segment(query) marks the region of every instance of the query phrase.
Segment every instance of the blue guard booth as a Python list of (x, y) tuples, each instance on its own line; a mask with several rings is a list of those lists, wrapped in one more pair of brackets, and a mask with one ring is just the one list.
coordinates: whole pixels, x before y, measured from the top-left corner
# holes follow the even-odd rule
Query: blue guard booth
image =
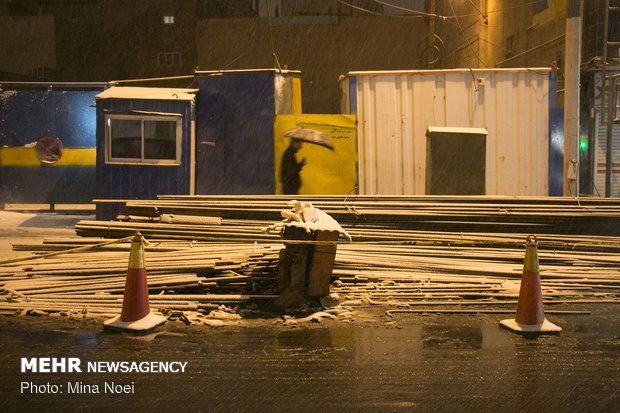
[[(138, 199), (152, 199), (161, 194), (192, 194), (194, 186), (194, 134), (196, 89), (147, 88), (143, 87), (112, 87), (97, 96), (97, 166), (96, 170), (97, 198), (125, 200)], [(110, 219), (121, 211), (118, 204), (97, 204), (97, 215), (98, 219)]]
[(95, 137), (96, 125), (95, 96), (107, 88), (107, 83), (34, 83), (0, 82), (0, 206), (9, 203), (45, 203), (53, 205), (59, 203), (91, 203), (95, 193)]
[[(274, 125), (276, 115), (301, 113), (300, 72), (265, 69), (233, 71), (196, 72), (199, 89), (178, 89), (147, 87), (112, 87), (97, 96), (97, 198), (111, 200), (154, 199), (159, 195), (174, 194), (275, 194)], [(97, 219), (110, 219), (123, 212), (120, 203), (98, 203), (97, 208)]]

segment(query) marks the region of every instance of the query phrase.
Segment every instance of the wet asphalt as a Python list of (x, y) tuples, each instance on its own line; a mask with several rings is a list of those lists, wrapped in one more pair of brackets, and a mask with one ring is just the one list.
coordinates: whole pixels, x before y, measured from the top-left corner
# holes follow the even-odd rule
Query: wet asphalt
[[(152, 335), (138, 336), (104, 331), (100, 322), (93, 320), (72, 321), (51, 317), (0, 316), (1, 411), (103, 411), (322, 412), (410, 411), (437, 412), (616, 412), (620, 403), (620, 331), (617, 305), (591, 305), (592, 315), (564, 315), (547, 317), (565, 329), (560, 335), (540, 336), (520, 336), (499, 328), (500, 315), (401, 314), (390, 320), (382, 311), (375, 320), (348, 324), (333, 320), (293, 327), (264, 324), (245, 328), (237, 326), (214, 329), (169, 323)], [(143, 361), (187, 362), (185, 371), (177, 373), (45, 373), (21, 372), (21, 359), (35, 357), (79, 358), (83, 369), (92, 361)], [(68, 387), (76, 384), (99, 386), (100, 393), (68, 393)], [(127, 386), (127, 392), (111, 393), (104, 391), (111, 382)], [(32, 388), (47, 390), (47, 384), (60, 386), (62, 393), (33, 392)]]
[[(381, 308), (368, 317), (355, 316), (353, 323), (331, 320), (294, 326), (275, 325), (271, 319), (215, 329), (172, 321), (150, 335), (140, 336), (103, 331), (102, 320), (85, 319), (71, 320), (62, 317), (0, 316), (0, 412), (108, 411), (125, 412), (368, 412), (616, 412), (620, 403), (620, 320), (617, 304), (591, 304), (577, 309), (591, 311), (591, 315), (548, 315), (548, 319), (564, 328), (560, 335), (531, 337), (516, 335), (500, 328), (499, 320), (514, 316), (487, 314), (397, 314), (390, 319)], [(73, 230), (58, 225), (58, 217), (52, 219), (3, 213), (1, 226), (5, 231), (0, 247), (2, 255), (23, 253), (10, 251), (10, 243), (50, 236), (68, 236)], [(187, 363), (182, 373), (96, 373), (85, 370), (89, 362), (123, 362), (142, 362)], [(61, 373), (21, 372), (21, 359), (78, 358), (83, 371), (79, 373)]]

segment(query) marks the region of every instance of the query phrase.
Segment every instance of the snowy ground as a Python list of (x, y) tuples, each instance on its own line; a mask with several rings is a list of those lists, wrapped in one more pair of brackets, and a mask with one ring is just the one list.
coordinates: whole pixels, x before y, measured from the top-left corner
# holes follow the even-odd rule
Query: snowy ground
[(12, 250), (12, 244), (19, 243), (40, 243), (44, 238), (59, 237), (75, 237), (74, 225), (80, 220), (87, 219), (94, 219), (94, 211), (88, 209), (84, 206), (66, 206), (56, 212), (45, 211), (50, 207), (41, 205), (12, 205), (0, 212), (0, 230), (2, 235), (0, 239), (0, 259), (16, 257), (27, 255), (22, 252)]

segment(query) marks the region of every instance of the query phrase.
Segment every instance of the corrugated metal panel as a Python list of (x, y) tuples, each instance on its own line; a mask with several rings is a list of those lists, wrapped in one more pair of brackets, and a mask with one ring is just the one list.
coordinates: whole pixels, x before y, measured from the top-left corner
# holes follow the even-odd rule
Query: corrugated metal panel
[(276, 105), (274, 76), (278, 76), (272, 69), (263, 71), (237, 71), (223, 74), (217, 73), (199, 77), (199, 85), (196, 133), (196, 194), (275, 194), (274, 167), (274, 148), (273, 135)]
[[(607, 125), (600, 123), (600, 116), (597, 116), (597, 128), (595, 160), (596, 170), (595, 186), (596, 188), (595, 193), (605, 196), (606, 170), (606, 161)], [(620, 197), (620, 124), (614, 124), (612, 131), (612, 174), (611, 197)]]
[[(606, 191), (606, 175), (607, 133), (607, 124), (602, 122), (602, 115), (601, 111), (605, 111), (607, 107), (606, 102), (606, 95), (600, 93), (602, 86), (602, 74), (601, 71), (594, 73), (595, 90), (594, 91), (594, 108), (596, 113), (595, 130), (596, 141), (595, 144), (595, 157), (594, 161), (596, 169), (596, 173), (594, 182), (595, 186), (595, 194), (605, 195)], [(620, 124), (614, 124), (612, 131), (612, 172), (611, 197), (620, 197)], [(605, 102), (601, 102), (603, 98)]]
[[(95, 163), (94, 159), (95, 145), (96, 115), (95, 109), (92, 105), (96, 95), (108, 86), (104, 83), (36, 83), (0, 82), (0, 145), (4, 147), (0, 149), (0, 201), (10, 203), (90, 203), (94, 197), (95, 175)], [(51, 166), (41, 164), (38, 160), (31, 144), (44, 136), (50, 136), (59, 138), (64, 148), (64, 152), (58, 164)]]
[(20, 147), (32, 142), (43, 136), (51, 136), (58, 137), (66, 148), (83, 148), (95, 146), (95, 110), (93, 105), (96, 95), (105, 89), (105, 84), (77, 84), (67, 85), (27, 83), (0, 83), (0, 139), (3, 146)]
[[(486, 190), (488, 195), (548, 195), (549, 91), (551, 72), (547, 69), (533, 70), (518, 69), (514, 70), (468, 70), (356, 73), (357, 90), (348, 91), (357, 95), (360, 194), (425, 194), (426, 129), (430, 126), (485, 128), (488, 132), (486, 163)], [(342, 102), (353, 101), (345, 96)]]

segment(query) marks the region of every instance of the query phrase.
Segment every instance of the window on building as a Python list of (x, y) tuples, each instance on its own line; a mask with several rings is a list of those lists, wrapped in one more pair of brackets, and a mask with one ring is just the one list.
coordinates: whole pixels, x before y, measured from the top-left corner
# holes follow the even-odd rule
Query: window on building
[(507, 59), (512, 57), (516, 55), (516, 35), (511, 35), (506, 38), (505, 57)]
[(181, 67), (181, 52), (163, 52), (157, 54), (158, 67)]
[(161, 164), (176, 165), (180, 164), (181, 142), (181, 117), (160, 116), (107, 115), (106, 120), (106, 162), (110, 163), (149, 164)]
[(295, 9), (300, 9), (300, 8), (304, 9), (308, 7), (309, 6), (308, 1), (309, 0), (292, 0), (291, 3), (291, 7)]
[(548, 0), (535, 0), (532, 4), (533, 15), (541, 12), (547, 9), (548, 7)]
[(175, 22), (175, 17), (172, 15), (164, 15), (166, 16), (162, 16), (162, 20), (163, 24), (174, 24)]
[(53, 71), (51, 68), (45, 67), (36, 67), (38, 68), (34, 68), (30, 69), (29, 73), (31, 77), (35, 78), (37, 80), (46, 80), (48, 81), (52, 79), (53, 75)]

